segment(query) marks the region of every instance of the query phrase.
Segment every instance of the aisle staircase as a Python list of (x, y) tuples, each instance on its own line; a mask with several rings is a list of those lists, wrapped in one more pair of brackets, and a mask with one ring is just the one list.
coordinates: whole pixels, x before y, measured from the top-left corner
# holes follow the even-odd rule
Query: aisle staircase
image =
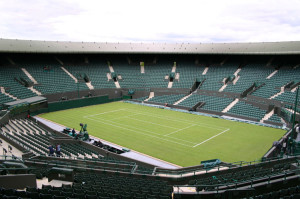
[(186, 99), (190, 97), (193, 93), (190, 94), (182, 98), (173, 104), (176, 105), (177, 105)]
[(150, 97), (143, 101), (147, 101), (154, 97), (154, 92), (150, 92), (149, 96)]
[(239, 99), (237, 98), (229, 104), (222, 112), (222, 113), (226, 113), (227, 112), (235, 105), (239, 102)]
[(282, 86), (280, 92), (277, 93), (269, 98), (270, 99), (272, 99), (282, 94), (283, 92), (284, 94), (284, 86)]
[(270, 118), (274, 113), (274, 109), (273, 109), (263, 117), (260, 121), (262, 123)]
[(205, 67), (204, 71), (203, 71), (202, 75), (205, 75), (208, 71), (209, 67)]
[(21, 68), (21, 69), (25, 74), (34, 84), (38, 84), (38, 83), (33, 77), (25, 68)]
[(277, 70), (276, 70), (270, 74), (266, 79), (269, 79), (273, 76), (279, 71)]
[(6, 93), (4, 87), (0, 87), (0, 89), (1, 93), (15, 100), (20, 100), (18, 98), (8, 93)]
[(41, 95), (43, 94), (37, 90), (32, 86), (27, 88), (32, 91), (34, 93), (35, 93), (40, 96)]
[(71, 77), (75, 82), (76, 84), (78, 82), (77, 78), (72, 75), (67, 69), (62, 66), (61, 65), (61, 69)]

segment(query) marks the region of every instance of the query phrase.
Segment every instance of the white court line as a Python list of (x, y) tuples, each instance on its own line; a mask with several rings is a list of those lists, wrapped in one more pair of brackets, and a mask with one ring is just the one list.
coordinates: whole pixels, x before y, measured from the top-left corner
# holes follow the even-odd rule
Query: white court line
[(169, 136), (170, 135), (178, 132), (186, 129), (197, 125), (195, 124), (190, 126), (189, 126), (175, 131), (165, 135), (163, 136)]
[(123, 110), (124, 110), (128, 109), (126, 108), (122, 109), (119, 109), (111, 111), (104, 112), (92, 115), (88, 115), (82, 117), (84, 118), (93, 117), (93, 116), (100, 115), (108, 113), (115, 112)]
[(229, 130), (231, 129), (227, 129), (218, 134), (213, 136), (206, 140), (193, 146), (194, 147), (196, 147), (214, 138), (215, 137), (216, 137), (228, 131)]
[[(96, 118), (98, 119), (93, 121), (101, 120), (107, 122), (118, 124), (118, 126), (123, 126), (127, 127), (125, 126), (141, 131), (145, 131), (144, 132), (157, 135), (162, 136), (161, 134), (153, 132), (154, 131), (148, 131), (143, 129), (137, 128), (136, 127), (124, 124), (121, 124), (117, 122), (114, 122), (110, 120), (105, 120), (100, 118)], [(184, 140), (177, 138), (175, 138), (171, 137), (174, 139), (189, 143), (193, 144), (197, 144), (196, 143)], [(87, 118), (87, 119), (91, 119), (92, 120), (91, 118)], [(129, 128), (125, 128), (127, 129)]]
[(128, 115), (120, 117), (116, 117), (116, 118), (110, 120), (115, 120), (125, 118), (129, 118), (130, 116), (139, 115), (139, 113), (135, 113), (137, 114)]
[[(208, 125), (204, 123), (199, 123), (201, 122), (196, 121), (193, 123), (189, 122), (191, 121), (185, 120), (174, 119), (176, 120), (172, 119), (174, 118), (165, 117), (161, 117), (154, 114), (146, 114), (141, 112), (133, 111), (130, 109), (130, 111), (126, 110), (129, 112), (133, 112), (138, 113), (142, 115), (150, 116), (150, 117), (152, 116), (158, 118), (169, 120), (175, 122), (182, 122), (188, 124), (192, 124), (190, 125), (197, 123), (196, 125), (199, 126), (203, 127), (210, 128), (218, 130), (223, 130), (226, 128), (218, 128), (214, 126)], [(199, 125), (200, 124), (202, 125)]]
[[(144, 133), (140, 132), (142, 131), (137, 131), (129, 129), (123, 127), (108, 123), (98, 120), (90, 119), (92, 118), (86, 118), (90, 120), (91, 120), (105, 124), (113, 126), (119, 128), (128, 130), (136, 133), (141, 134), (152, 137), (162, 140), (169, 141), (167, 142), (172, 142), (177, 144), (189, 147), (190, 147), (192, 146), (188, 145), (178, 142), (166, 139), (152, 135), (151, 135)], [(119, 132), (122, 133), (122, 131)]]
[[(159, 124), (151, 122), (145, 121), (146, 120), (141, 120), (134, 118), (129, 117), (131, 116), (133, 115), (131, 115), (129, 116), (128, 117), (128, 118), (139, 121), (152, 124), (158, 125), (164, 127), (176, 129), (179, 129), (174, 127), (173, 127)], [(138, 115), (139, 113), (135, 114), (134, 115)]]

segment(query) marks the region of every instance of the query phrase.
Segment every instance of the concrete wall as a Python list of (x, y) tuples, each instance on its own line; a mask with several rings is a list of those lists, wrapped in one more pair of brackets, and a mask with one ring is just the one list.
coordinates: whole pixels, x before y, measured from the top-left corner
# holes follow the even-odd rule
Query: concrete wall
[(12, 188), (13, 189), (23, 189), (27, 187), (27, 186), (32, 187), (36, 187), (36, 175), (34, 174), (20, 174), (18, 175), (6, 175), (0, 176), (0, 186), (5, 188), (8, 189)]

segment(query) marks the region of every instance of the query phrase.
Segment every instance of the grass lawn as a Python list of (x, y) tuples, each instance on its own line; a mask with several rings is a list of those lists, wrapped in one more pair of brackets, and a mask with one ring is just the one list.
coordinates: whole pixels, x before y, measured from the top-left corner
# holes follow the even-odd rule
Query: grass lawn
[(227, 120), (196, 115), (168, 110), (120, 102), (115, 102), (104, 104), (48, 113), (40, 115), (41, 117), (74, 129), (80, 130), (79, 123), (84, 123), (88, 124), (88, 130), (89, 134), (99, 138), (122, 146), (184, 167), (189, 166), (197, 165), (203, 160), (213, 159), (217, 158), (225, 162), (246, 161), (250, 161), (258, 159), (262, 157), (272, 145), (273, 141), (278, 140), (285, 132), (284, 130), (230, 121)]

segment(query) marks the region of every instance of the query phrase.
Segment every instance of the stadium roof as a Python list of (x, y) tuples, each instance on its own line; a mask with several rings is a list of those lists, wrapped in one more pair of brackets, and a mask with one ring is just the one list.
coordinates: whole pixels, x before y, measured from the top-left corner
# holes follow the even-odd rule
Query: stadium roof
[(300, 41), (282, 42), (273, 42), (251, 43), (114, 43), (82, 42), (73, 42), (51, 41), (18, 40), (4, 39), (0, 39), (0, 52), (29, 53), (142, 53), (146, 54), (150, 53), (169, 54), (251, 54), (255, 55), (266, 54), (300, 54)]

